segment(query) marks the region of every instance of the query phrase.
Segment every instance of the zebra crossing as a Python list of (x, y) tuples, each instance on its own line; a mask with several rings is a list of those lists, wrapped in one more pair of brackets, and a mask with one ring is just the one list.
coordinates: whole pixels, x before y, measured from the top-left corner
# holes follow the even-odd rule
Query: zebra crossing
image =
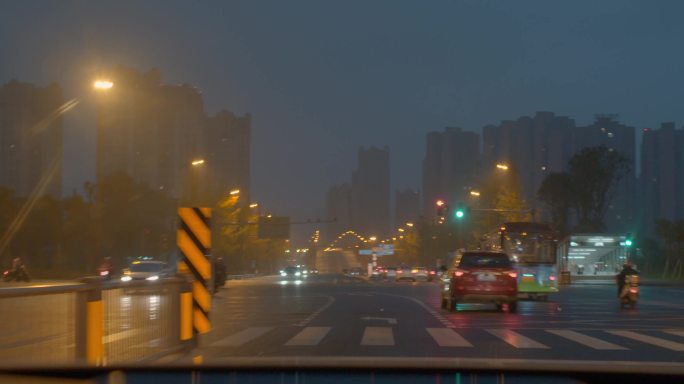
[[(667, 329), (642, 331), (626, 330), (591, 330), (591, 335), (584, 330), (552, 329), (519, 330), (500, 328), (477, 330), (493, 337), (486, 341), (491, 346), (491, 342), (499, 342), (516, 349), (527, 350), (549, 350), (553, 348), (568, 348), (568, 341), (579, 347), (597, 351), (622, 351), (637, 350), (643, 345), (678, 352), (684, 351), (684, 331)], [(246, 328), (215, 341), (207, 343), (206, 347), (239, 347), (261, 341), (272, 342), (272, 335), (281, 332), (294, 333), (282, 344), (285, 348), (294, 347), (317, 347), (335, 332), (335, 328), (328, 326), (284, 327), (255, 327)], [(430, 327), (417, 330), (438, 348), (477, 348), (483, 342), (481, 337), (467, 336), (474, 329), (458, 329), (443, 327)], [(391, 347), (397, 345), (397, 339), (406, 335), (392, 326), (364, 326), (357, 342), (361, 347)]]

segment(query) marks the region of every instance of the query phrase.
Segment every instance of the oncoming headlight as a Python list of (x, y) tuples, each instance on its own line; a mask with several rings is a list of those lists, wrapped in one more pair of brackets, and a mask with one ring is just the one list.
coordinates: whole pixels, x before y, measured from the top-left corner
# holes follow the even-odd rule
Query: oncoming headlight
[(145, 279), (149, 281), (154, 281), (159, 279), (159, 276), (157, 275), (152, 275), (154, 276), (150, 276)]
[(131, 278), (133, 277), (129, 276), (125, 275), (127, 276), (123, 276), (121, 277), (121, 281), (127, 282), (125, 281), (130, 281), (133, 279)]

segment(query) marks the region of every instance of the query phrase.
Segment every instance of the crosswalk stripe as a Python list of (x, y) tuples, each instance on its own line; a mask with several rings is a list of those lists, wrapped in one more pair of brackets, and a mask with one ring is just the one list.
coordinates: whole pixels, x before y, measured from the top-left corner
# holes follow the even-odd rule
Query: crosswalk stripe
[(545, 345), (535, 341), (527, 337), (513, 331), (506, 329), (490, 329), (486, 331), (501, 339), (505, 342), (517, 348), (522, 349), (548, 349), (549, 347)]
[(361, 341), (361, 345), (370, 346), (393, 346), (394, 342), (393, 331), (391, 327), (387, 327), (367, 326), (365, 328), (363, 336)]
[(684, 344), (679, 343), (655, 337), (637, 333), (632, 331), (612, 330), (614, 331), (605, 331), (607, 332), (616, 335), (635, 340), (649, 344), (664, 348), (675, 351), (684, 351)]
[(273, 327), (251, 327), (246, 329), (216, 342), (210, 344), (210, 346), (227, 346), (231, 347), (240, 346), (245, 344), (267, 333), (273, 329)]
[(546, 332), (562, 337), (597, 350), (627, 350), (628, 348), (623, 347), (619, 345), (613, 344), (597, 338), (589, 336), (570, 330), (546, 330)]
[(427, 331), (432, 337), (439, 346), (444, 347), (470, 347), (474, 346), (452, 329), (448, 328), (426, 328)]
[(314, 346), (319, 344), (320, 342), (327, 334), (330, 331), (331, 327), (307, 327), (302, 330), (285, 344), (287, 346)]
[(684, 330), (668, 330), (670, 331), (665, 331), (666, 333), (671, 334), (677, 336), (684, 337)]

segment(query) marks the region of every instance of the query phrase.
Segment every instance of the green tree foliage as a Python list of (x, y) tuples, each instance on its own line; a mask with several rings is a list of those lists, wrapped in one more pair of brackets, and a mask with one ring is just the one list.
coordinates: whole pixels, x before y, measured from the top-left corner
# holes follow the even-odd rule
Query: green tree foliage
[(542, 201), (550, 212), (553, 224), (560, 232), (564, 234), (568, 232), (568, 224), (571, 212), (575, 205), (575, 200), (574, 185), (569, 174), (564, 171), (559, 173), (552, 173), (547, 176), (542, 183), (537, 193), (538, 199)]
[(630, 165), (626, 158), (611, 149), (603, 146), (582, 149), (569, 160), (567, 173), (551, 173), (543, 182), (537, 193), (538, 198), (544, 203), (550, 211), (554, 221), (562, 227), (566, 227), (569, 216), (569, 212), (574, 211), (578, 221), (576, 230), (588, 232), (599, 232), (605, 230), (604, 218), (608, 208), (616, 193), (619, 182), (629, 173)]
[(601, 231), (605, 229), (604, 218), (608, 208), (616, 193), (618, 184), (628, 173), (630, 169), (630, 165), (626, 158), (615, 151), (604, 146), (583, 149), (569, 160), (569, 174), (574, 187), (575, 205), (578, 221), (578, 229), (584, 231)]

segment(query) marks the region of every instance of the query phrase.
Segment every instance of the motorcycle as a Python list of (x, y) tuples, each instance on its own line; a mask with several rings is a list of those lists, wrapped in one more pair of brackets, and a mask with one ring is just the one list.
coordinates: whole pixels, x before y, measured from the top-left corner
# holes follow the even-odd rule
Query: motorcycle
[(112, 268), (104, 265), (98, 268), (98, 275), (103, 279), (109, 282), (112, 278)]
[(619, 300), (620, 298), (621, 309), (628, 305), (633, 309), (634, 309), (639, 298), (639, 275), (626, 275), (625, 278), (625, 282)]
[(31, 281), (25, 266), (21, 266), (16, 270), (8, 270), (4, 271), (3, 276), (3, 280), (6, 282), (16, 281), (19, 282), (23, 281), (27, 282)]

